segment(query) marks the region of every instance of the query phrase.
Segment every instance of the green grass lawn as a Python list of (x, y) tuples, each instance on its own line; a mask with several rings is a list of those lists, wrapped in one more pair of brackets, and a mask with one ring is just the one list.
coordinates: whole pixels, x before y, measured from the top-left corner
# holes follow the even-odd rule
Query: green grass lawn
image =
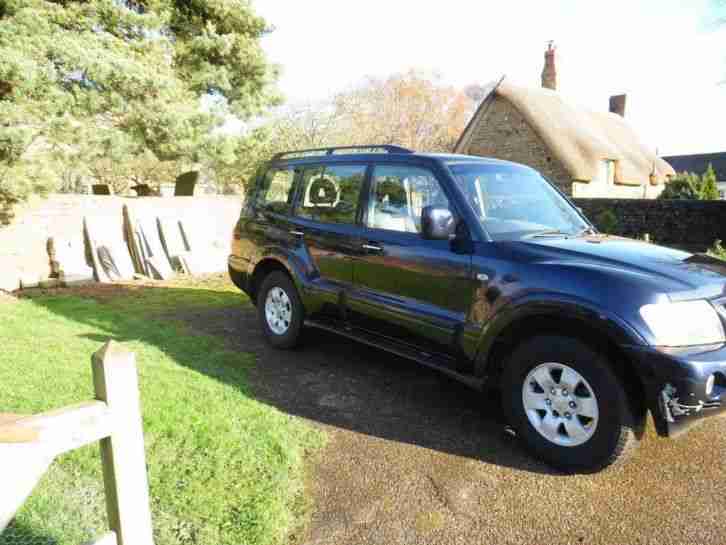
[[(224, 279), (201, 281), (178, 281), (169, 285), (114, 290), (97, 297), (50, 293), (6, 304), (0, 299), (0, 412), (34, 413), (93, 398), (90, 355), (111, 337), (137, 354), (156, 544), (254, 545), (283, 543), (304, 519), (307, 506), (303, 492), (304, 455), (321, 445), (322, 436), (310, 426), (253, 399), (246, 383), (246, 370), (255, 363), (252, 355), (226, 349), (223, 339), (190, 332), (173, 314), (250, 304)], [(13, 526), (0, 536), (0, 544), (41, 543), (78, 545), (107, 531), (98, 446), (92, 445), (57, 459), (25, 505)]]

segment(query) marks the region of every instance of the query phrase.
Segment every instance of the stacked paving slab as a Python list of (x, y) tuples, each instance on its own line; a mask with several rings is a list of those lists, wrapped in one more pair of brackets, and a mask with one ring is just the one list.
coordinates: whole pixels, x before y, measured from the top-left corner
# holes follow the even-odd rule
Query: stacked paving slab
[(110, 196), (54, 195), (29, 207), (8, 227), (0, 228), (0, 290), (15, 291), (22, 288), (66, 286), (92, 282), (127, 281), (138, 275), (154, 278), (168, 278), (178, 273), (201, 274), (224, 271), (233, 227), (239, 216), (241, 202), (239, 197), (147, 197), (129, 198)]

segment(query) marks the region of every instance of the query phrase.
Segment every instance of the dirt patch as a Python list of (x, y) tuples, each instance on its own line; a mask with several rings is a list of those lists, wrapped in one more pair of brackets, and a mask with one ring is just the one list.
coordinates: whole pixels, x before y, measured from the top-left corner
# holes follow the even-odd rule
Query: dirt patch
[(142, 298), (146, 295), (145, 292), (150, 288), (210, 289), (215, 290), (219, 289), (220, 279), (226, 279), (226, 275), (220, 273), (195, 277), (180, 275), (169, 280), (155, 280), (143, 277), (131, 281), (106, 283), (92, 282), (86, 285), (73, 287), (39, 288), (28, 289), (16, 292), (18, 298), (25, 298), (30, 299), (43, 296), (68, 295), (84, 298), (90, 298), (102, 303), (102, 302), (119, 297)]
[(117, 283), (107, 284), (93, 283), (86, 286), (82, 286), (69, 288), (35, 288), (23, 290), (17, 293), (19, 298), (28, 299), (39, 297), (62, 295), (72, 295), (77, 297), (94, 299), (100, 302), (110, 299), (122, 296), (133, 296), (134, 292), (138, 291), (140, 297), (142, 288), (152, 285), (149, 283), (137, 282), (139, 283)]
[(307, 331), (305, 345), (297, 351), (275, 351), (264, 343), (252, 306), (197, 313), (183, 317), (193, 329), (225, 337), (230, 347), (258, 355), (251, 379), (255, 396), (289, 414), (309, 420), (327, 431), (330, 441), (314, 466), (311, 487), (315, 507), (310, 527), (296, 542), (304, 545), (538, 543), (560, 544), (637, 543), (641, 544), (726, 543), (726, 455), (720, 438), (726, 436), (726, 418), (712, 418), (678, 442), (656, 438), (651, 425), (637, 457), (621, 469), (590, 476), (564, 476), (553, 472), (523, 452), (516, 440), (503, 432), (504, 425), (496, 397), (485, 396), (408, 361), (324, 332)]

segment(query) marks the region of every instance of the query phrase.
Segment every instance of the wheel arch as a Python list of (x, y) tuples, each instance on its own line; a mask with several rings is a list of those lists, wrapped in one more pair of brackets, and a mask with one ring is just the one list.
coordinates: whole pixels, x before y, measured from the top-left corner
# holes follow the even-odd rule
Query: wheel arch
[(522, 311), (515, 313), (504, 323), (498, 325), (496, 334), (489, 335), (490, 339), (480, 349), (476, 369), (478, 375), (487, 377), (487, 381), (495, 385), (499, 384), (509, 354), (521, 343), (538, 336), (550, 335), (577, 339), (605, 356), (624, 387), (634, 409), (641, 414), (648, 408), (645, 370), (622, 349), (622, 345), (636, 342), (632, 332), (622, 328), (615, 322), (591, 309), (568, 305), (537, 305)]
[(296, 272), (293, 267), (285, 257), (277, 255), (267, 255), (260, 260), (255, 266), (251, 275), (249, 285), (249, 293), (250, 299), (255, 305), (259, 289), (265, 277), (274, 271), (278, 271), (282, 272), (288, 276), (300, 291), (300, 283), (296, 276)]

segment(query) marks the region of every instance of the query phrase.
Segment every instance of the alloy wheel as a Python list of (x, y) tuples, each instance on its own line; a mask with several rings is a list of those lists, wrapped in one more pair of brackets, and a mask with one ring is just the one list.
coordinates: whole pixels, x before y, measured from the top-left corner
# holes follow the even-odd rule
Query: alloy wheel
[(282, 288), (276, 286), (268, 291), (265, 303), (265, 317), (270, 330), (277, 335), (284, 335), (289, 328), (292, 318), (292, 305), (290, 299), (287, 294)]
[(567, 365), (559, 363), (544, 363), (532, 369), (528, 374), (522, 386), (522, 400), (528, 420), (538, 433), (551, 442), (560, 446), (573, 447), (578, 446), (588, 441), (597, 429), (599, 412), (597, 399), (593, 389), (581, 374)]

